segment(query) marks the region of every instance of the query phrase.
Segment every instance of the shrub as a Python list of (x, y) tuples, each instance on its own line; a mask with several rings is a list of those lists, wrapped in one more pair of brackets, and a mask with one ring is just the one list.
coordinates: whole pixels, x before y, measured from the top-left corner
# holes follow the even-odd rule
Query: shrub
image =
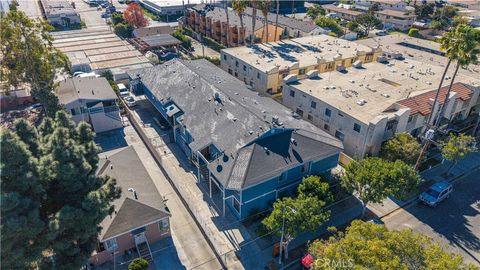
[(148, 261), (142, 258), (135, 258), (128, 266), (128, 270), (147, 270), (149, 266), (149, 265)]

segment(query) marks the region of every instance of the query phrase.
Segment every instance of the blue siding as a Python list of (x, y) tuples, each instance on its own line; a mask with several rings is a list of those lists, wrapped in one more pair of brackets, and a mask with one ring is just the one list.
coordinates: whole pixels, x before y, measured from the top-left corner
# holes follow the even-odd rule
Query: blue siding
[(311, 167), (311, 174), (314, 175), (323, 173), (328, 171), (337, 166), (339, 158), (339, 154), (334, 155), (320, 161), (312, 162)]

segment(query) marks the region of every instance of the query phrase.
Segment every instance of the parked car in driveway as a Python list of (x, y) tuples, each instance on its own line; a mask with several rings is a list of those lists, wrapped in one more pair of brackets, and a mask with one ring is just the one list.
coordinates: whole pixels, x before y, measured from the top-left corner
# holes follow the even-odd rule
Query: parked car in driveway
[(123, 97), (123, 98), (128, 107), (132, 107), (136, 106), (136, 102), (134, 98), (131, 96), (130, 95)]
[(438, 181), (430, 187), (427, 191), (420, 194), (419, 199), (419, 200), (427, 205), (432, 207), (436, 207), (439, 203), (449, 197), (453, 190), (453, 186), (447, 182), (445, 181)]
[(128, 89), (124, 84), (120, 83), (118, 85), (117, 83), (117, 88), (118, 86), (120, 96), (122, 96), (122, 97), (130, 95), (130, 93)]

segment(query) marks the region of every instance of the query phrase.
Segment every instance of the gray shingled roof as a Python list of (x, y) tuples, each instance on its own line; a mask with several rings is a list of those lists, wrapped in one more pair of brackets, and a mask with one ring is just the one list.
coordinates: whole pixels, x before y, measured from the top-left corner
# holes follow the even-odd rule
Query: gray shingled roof
[[(161, 196), (135, 150), (131, 145), (112, 155), (108, 156), (108, 160), (104, 158), (100, 158), (98, 174), (111, 176), (115, 178), (118, 186), (122, 187), (122, 192), (121, 197), (113, 202), (116, 212), (111, 217), (107, 216), (101, 223), (102, 230), (99, 237), (100, 241), (104, 241), (110, 238), (114, 237), (159, 220), (170, 215), (165, 205)], [(132, 187), (136, 192), (138, 199), (135, 199), (133, 193), (127, 190)]]
[[(260, 181), (258, 173), (254, 173), (254, 167), (245, 169), (252, 156), (244, 153), (253, 141), (273, 127), (272, 118), (277, 117), (282, 124), (281, 128), (297, 130), (292, 136), (301, 140), (300, 136), (312, 138), (323, 146), (313, 144), (304, 144), (309, 147), (326, 147), (326, 151), (320, 151), (316, 157), (332, 155), (332, 147), (338, 152), (343, 148), (342, 143), (330, 135), (306, 121), (294, 118), (292, 111), (269, 97), (265, 97), (248, 89), (245, 84), (209, 62), (205, 60), (188, 61), (180, 60), (174, 60), (152, 68), (129, 71), (130, 77), (135, 78), (138, 74), (146, 87), (151, 90), (158, 100), (171, 98), (180, 108), (184, 113), (181, 117), (183, 123), (191, 134), (194, 140), (189, 146), (194, 151), (198, 151), (212, 143), (225, 152), (210, 164), (210, 169), (215, 177), (226, 187), (230, 177), (239, 177), (245, 182), (242, 186), (251, 185), (250, 181)], [(287, 166), (294, 166), (294, 162), (279, 166), (266, 166), (264, 174), (270, 174)], [(313, 156), (296, 147), (288, 150), (304, 153), (306, 161)], [(221, 102), (216, 101), (214, 97), (217, 92)], [(276, 156), (275, 159), (282, 159), (286, 156)], [(217, 170), (217, 165), (221, 165), (221, 169)], [(255, 149), (251, 149), (255, 155)]]
[(112, 88), (106, 79), (102, 77), (97, 78), (95, 77), (88, 77), (82, 78), (77, 77), (73, 78), (68, 78), (60, 82), (58, 88), (55, 90), (61, 104), (67, 104), (71, 102), (79, 99), (84, 100), (110, 100), (117, 99), (116, 95)]

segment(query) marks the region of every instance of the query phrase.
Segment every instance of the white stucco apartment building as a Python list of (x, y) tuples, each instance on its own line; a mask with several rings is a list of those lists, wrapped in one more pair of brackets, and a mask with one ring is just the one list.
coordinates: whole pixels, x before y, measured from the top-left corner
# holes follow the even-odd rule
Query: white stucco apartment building
[[(361, 157), (378, 154), (382, 143), (396, 133), (407, 132), (415, 136), (420, 135), (423, 130), (428, 117), (432, 112), (432, 106), (439, 79), (442, 75), (443, 68), (411, 60), (391, 60), (385, 63), (369, 63), (360, 68), (348, 68), (346, 72), (334, 71), (310, 78), (299, 80), (290, 79), (284, 82), (283, 93), (283, 103), (290, 108), (301, 117), (313, 123), (343, 141), (346, 155)], [(450, 119), (465, 119), (479, 105), (480, 80), (476, 73), (465, 71), (458, 75), (447, 103), (445, 118)], [(442, 104), (453, 72), (453, 68), (447, 74), (447, 78), (441, 91), (440, 98)], [(433, 111), (437, 112), (439, 106), (434, 106)]]

